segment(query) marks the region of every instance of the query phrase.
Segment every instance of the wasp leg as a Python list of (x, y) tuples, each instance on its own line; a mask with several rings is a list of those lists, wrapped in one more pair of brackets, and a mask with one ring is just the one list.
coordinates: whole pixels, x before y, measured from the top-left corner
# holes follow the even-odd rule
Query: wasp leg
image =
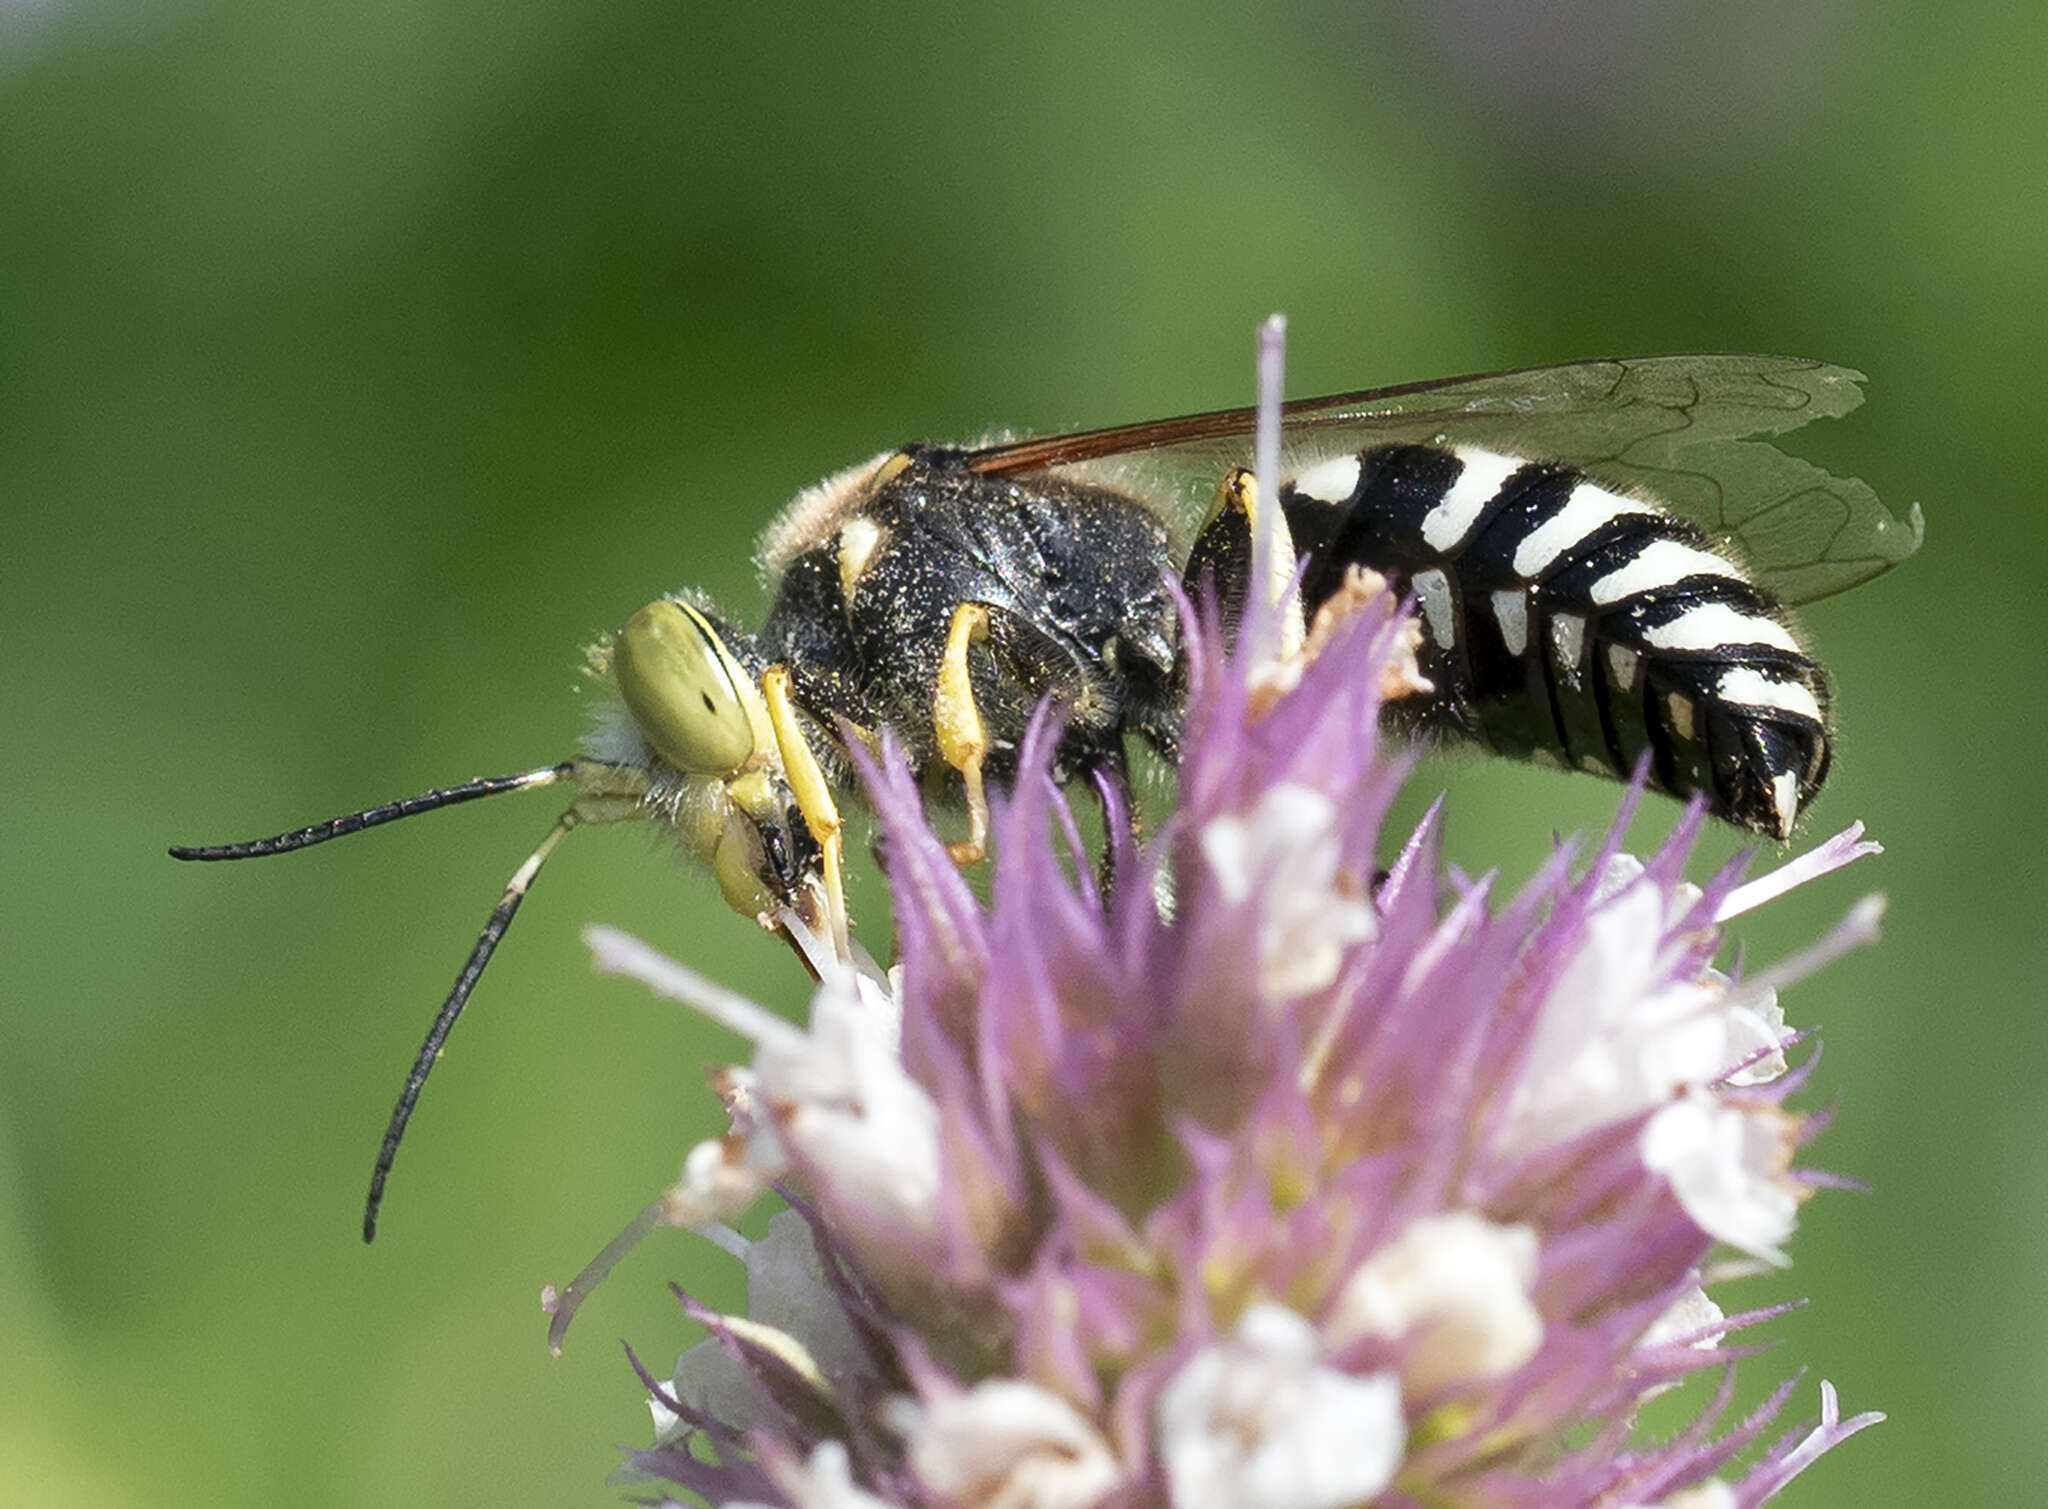
[(1219, 484), (1211, 508), (1191, 546), (1181, 584), (1192, 602), (1201, 603), (1205, 591), (1213, 593), (1226, 638), (1234, 640), (1245, 604), (1252, 563), (1252, 492), (1249, 473), (1240, 467), (1225, 476)]
[(829, 784), (803, 730), (790, 697), (790, 675), (787, 666), (775, 665), (764, 671), (760, 684), (782, 763), (785, 778), (810, 831), (821, 850), (828, 922), (835, 954), (843, 960), (851, 958), (850, 931), (842, 876), (843, 842), (842, 821)]
[[(932, 706), (934, 741), (942, 762), (961, 774), (969, 822), (968, 837), (947, 847), (957, 864), (973, 864), (985, 857), (990, 819), (986, 793), (987, 767), (995, 761), (999, 772), (1014, 755), (1040, 702), (1056, 705), (1065, 727), (1054, 777), (1062, 782), (1084, 772), (1107, 771), (1120, 780), (1124, 773), (1123, 735), (1133, 728), (1127, 691), (1109, 671), (1094, 668), (1025, 615), (1000, 605), (969, 600), (955, 604), (938, 670)], [(1103, 664), (1114, 668), (1120, 655), (1130, 655), (1134, 664), (1151, 664), (1142, 650), (1125, 649), (1113, 639), (1102, 648)], [(982, 675), (978, 692), (973, 674)]]
[[(1249, 601), (1255, 559), (1254, 542), (1260, 526), (1259, 511), (1263, 505), (1252, 472), (1239, 466), (1221, 478), (1212, 507), (1192, 545), (1183, 578), (1183, 589), (1198, 603), (1206, 581), (1211, 583), (1226, 638), (1233, 642)], [(1304, 632), (1294, 590), (1297, 554), (1285, 508), (1276, 504), (1272, 520), (1277, 546), (1265, 590), (1266, 601), (1280, 610), (1281, 639), (1278, 658), (1286, 658), (1300, 648)]]
[(1100, 810), (1103, 828), (1103, 845), (1097, 868), (1097, 882), (1100, 895), (1105, 903), (1112, 897), (1119, 882), (1119, 852), (1127, 847), (1133, 856), (1137, 851), (1141, 830), (1133, 790), (1128, 759), (1119, 748), (1113, 756), (1096, 767), (1092, 773), (1092, 785)]
[(947, 846), (954, 861), (963, 866), (977, 863), (985, 857), (989, 817), (983, 774), (990, 743), (974, 694), (968, 667), (969, 646), (988, 639), (991, 614), (986, 604), (963, 601), (955, 606), (939, 670), (932, 712), (940, 757), (962, 775), (969, 820), (968, 838)]

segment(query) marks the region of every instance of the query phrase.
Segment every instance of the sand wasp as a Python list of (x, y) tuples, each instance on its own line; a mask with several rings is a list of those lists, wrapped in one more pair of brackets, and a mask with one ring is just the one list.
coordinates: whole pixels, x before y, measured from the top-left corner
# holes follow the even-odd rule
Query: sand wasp
[(203, 861), (272, 855), (468, 800), (554, 784), (576, 789), (571, 804), (515, 873), (450, 990), (406, 1080), (377, 1159), (362, 1228), (368, 1241), (397, 1146), (437, 1053), (543, 862), (572, 827), (631, 820), (659, 823), (710, 869), (731, 906), (769, 926), (848, 949), (838, 794), (849, 789), (846, 744), (892, 728), (928, 786), (966, 809), (962, 864), (982, 856), (990, 788), (1010, 775), (1027, 720), (1049, 698), (1064, 709), (1055, 774), (1123, 780), (1132, 736), (1173, 760), (1180, 735), (1182, 617), (1174, 596), (1212, 592), (1232, 623), (1252, 590), (1254, 524), (1277, 530), (1297, 574), (1289, 611), (1312, 615), (1355, 564), (1374, 568), (1416, 601), (1431, 694), (1394, 710), (1410, 731), (1620, 777), (1646, 761), (1650, 782), (1757, 833), (1784, 839), (1825, 778), (1832, 754), (1828, 682), (1785, 610), (1875, 576), (1919, 545), (1921, 516), (1894, 517), (1861, 481), (1837, 478), (1758, 439), (1856, 406), (1860, 374), (1810, 360), (1766, 356), (1683, 355), (1584, 362), (1412, 384), (1286, 403), (1274, 514), (1249, 471), (1255, 410), (1238, 409), (1083, 432), (961, 446), (920, 443), (882, 453), (799, 494), (762, 537), (770, 609), (752, 633), (691, 591), (660, 598), (634, 613), (596, 657), (616, 696), (578, 755), (523, 773), (472, 780), (266, 839), (170, 852)]

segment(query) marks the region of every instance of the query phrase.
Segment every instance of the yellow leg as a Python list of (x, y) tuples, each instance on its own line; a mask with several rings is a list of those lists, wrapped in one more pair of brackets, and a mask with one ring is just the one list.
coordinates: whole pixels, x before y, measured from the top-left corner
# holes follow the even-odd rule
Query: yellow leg
[(1206, 522), (1211, 522), (1220, 514), (1226, 511), (1243, 514), (1248, 522), (1252, 519), (1255, 507), (1256, 491), (1254, 475), (1248, 467), (1234, 467), (1221, 478)]
[(963, 776), (970, 828), (966, 840), (949, 845), (951, 856), (961, 866), (977, 863), (985, 856), (989, 817), (982, 768), (987, 754), (987, 737), (974, 697), (967, 660), (969, 644), (988, 638), (989, 610), (982, 604), (964, 601), (955, 606), (940, 667), (933, 709), (935, 731), (940, 757)]
[(788, 668), (778, 665), (763, 672), (761, 686), (786, 779), (810, 831), (821, 849), (828, 921), (835, 951), (842, 960), (851, 957), (849, 924), (842, 877), (843, 838), (841, 818), (828, 783), (804, 733), (790, 698)]

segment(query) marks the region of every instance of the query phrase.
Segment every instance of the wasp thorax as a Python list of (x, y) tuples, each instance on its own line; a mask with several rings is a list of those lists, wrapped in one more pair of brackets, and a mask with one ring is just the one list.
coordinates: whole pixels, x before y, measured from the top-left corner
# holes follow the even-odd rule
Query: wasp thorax
[(618, 635), (613, 652), (614, 671), (622, 696), (650, 748), (684, 773), (722, 777), (737, 774), (756, 753), (755, 721), (748, 705), (753, 685), (715, 629), (698, 610), (661, 598), (635, 613)]

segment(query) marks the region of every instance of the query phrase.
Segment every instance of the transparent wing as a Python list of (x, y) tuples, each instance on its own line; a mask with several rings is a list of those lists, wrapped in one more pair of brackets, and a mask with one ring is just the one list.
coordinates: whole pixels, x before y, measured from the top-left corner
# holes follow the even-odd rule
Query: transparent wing
[[(1372, 445), (1398, 441), (1459, 442), (1577, 466), (1601, 481), (1653, 497), (1736, 545), (1755, 572), (1788, 602), (1807, 602), (1853, 586), (1896, 564), (1919, 547), (1924, 527), (1917, 504), (1902, 518), (1891, 513), (1861, 480), (1837, 477), (1758, 438), (1852, 410), (1861, 400), (1861, 374), (1808, 359), (1754, 355), (1677, 355), (1602, 360), (1446, 379), (1293, 402), (1284, 409), (1288, 472)], [(1253, 410), (1239, 409), (1109, 429), (1009, 442), (971, 452), (968, 465), (994, 474), (1047, 471), (1135, 490), (1181, 518), (1198, 517), (1223, 470), (1249, 463)]]

